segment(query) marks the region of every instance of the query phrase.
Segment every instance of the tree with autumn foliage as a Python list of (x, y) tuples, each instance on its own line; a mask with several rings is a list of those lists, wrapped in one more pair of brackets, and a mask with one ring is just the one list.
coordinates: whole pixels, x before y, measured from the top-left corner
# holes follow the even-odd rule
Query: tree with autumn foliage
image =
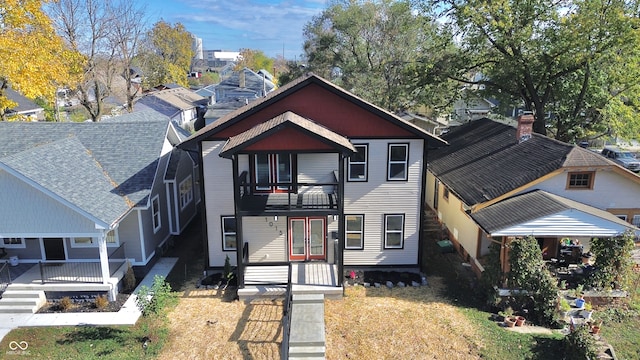
[(191, 62), (194, 56), (194, 52), (192, 48), (192, 36), (181, 23), (172, 24), (161, 20), (153, 25), (152, 29), (148, 32), (136, 59), (145, 74), (144, 82), (147, 87), (153, 87), (164, 84), (171, 83), (176, 83), (184, 87), (188, 87), (187, 75), (190, 69)]
[(0, 93), (0, 120), (7, 120), (7, 110), (17, 105), (6, 97), (5, 90), (10, 87), (27, 97), (33, 99), (40, 98), (51, 102), (55, 101), (56, 88), (66, 85), (73, 85), (78, 78), (82, 56), (77, 53), (66, 48), (61, 38), (55, 35), (51, 20), (42, 10), (42, 5), (47, 0), (1, 0), (0, 5), (0, 23), (2, 27), (0, 38)]
[(264, 52), (260, 50), (248, 49), (241, 49), (240, 54), (240, 59), (235, 66), (235, 70), (240, 70), (246, 67), (256, 72), (262, 69), (269, 71), (273, 71), (274, 59), (267, 56)]

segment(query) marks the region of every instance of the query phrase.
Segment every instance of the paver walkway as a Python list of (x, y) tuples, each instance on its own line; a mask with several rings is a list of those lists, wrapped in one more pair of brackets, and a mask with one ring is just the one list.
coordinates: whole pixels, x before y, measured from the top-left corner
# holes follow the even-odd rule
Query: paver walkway
[[(132, 325), (136, 323), (141, 314), (136, 304), (136, 295), (131, 295), (119, 311), (115, 312), (65, 313), (7, 314), (0, 314), (0, 342), (12, 329), (20, 327), (55, 326), (68, 326), (91, 325), (97, 326), (114, 325)], [(173, 268), (179, 258), (168, 258), (160, 258), (136, 288), (134, 294), (144, 285), (150, 288), (156, 275), (166, 277)]]

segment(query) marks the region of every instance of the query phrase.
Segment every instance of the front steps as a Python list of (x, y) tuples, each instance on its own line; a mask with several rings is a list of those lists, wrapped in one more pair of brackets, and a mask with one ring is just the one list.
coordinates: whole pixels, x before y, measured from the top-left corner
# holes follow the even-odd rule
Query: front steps
[(36, 313), (46, 302), (44, 291), (32, 290), (15, 290), (10, 287), (2, 294), (0, 301), (0, 313)]
[(289, 355), (288, 359), (292, 360), (297, 359), (325, 359), (326, 346), (324, 316), (324, 295), (320, 294), (293, 294), (291, 306), (291, 327), (289, 333)]

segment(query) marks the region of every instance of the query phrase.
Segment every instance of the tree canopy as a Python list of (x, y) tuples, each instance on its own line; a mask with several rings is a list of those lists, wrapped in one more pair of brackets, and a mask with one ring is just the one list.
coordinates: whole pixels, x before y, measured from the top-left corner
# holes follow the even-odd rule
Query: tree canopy
[(81, 57), (78, 53), (66, 49), (61, 38), (55, 35), (51, 21), (42, 10), (43, 0), (4, 0), (0, 8), (0, 23), (2, 27), (2, 34), (0, 38), (0, 101), (0, 120), (6, 120), (6, 110), (18, 105), (6, 98), (5, 91), (9, 86), (29, 98), (45, 98), (51, 101), (55, 98), (56, 89), (66, 84), (73, 84), (76, 80), (75, 74), (79, 72), (78, 64)]
[[(640, 119), (637, 115), (640, 105), (638, 80), (640, 73), (639, 59), (638, 5), (636, 1), (614, 0), (580, 0), (558, 1), (534, 0), (525, 2), (512, 0), (428, 0), (422, 2), (423, 8), (442, 21), (442, 30), (453, 33), (459, 44), (459, 52), (447, 71), (449, 77), (464, 83), (482, 85), (485, 94), (534, 112), (535, 116), (534, 131), (550, 135), (562, 141), (575, 141), (610, 133), (622, 137), (640, 137)], [(469, 80), (474, 73), (482, 75)]]
[(145, 82), (148, 87), (152, 87), (163, 84), (172, 83), (176, 83), (184, 87), (188, 87), (187, 75), (190, 69), (191, 62), (194, 56), (194, 52), (192, 48), (192, 36), (181, 23), (177, 23), (173, 25), (162, 20), (153, 25), (152, 29), (148, 32), (141, 50), (136, 59), (145, 73)]
[(446, 60), (448, 51), (452, 50), (451, 36), (440, 36), (435, 23), (421, 13), (416, 12), (409, 1), (354, 1), (344, 0), (334, 2), (305, 26), (304, 33), (305, 39), (304, 48), (309, 70), (332, 80), (343, 87), (367, 100), (392, 111), (399, 111), (420, 105), (427, 105), (433, 108), (443, 107), (442, 94), (455, 91), (446, 77), (440, 77), (441, 71), (437, 71), (438, 64)]
[(264, 52), (260, 50), (248, 49), (241, 49), (240, 54), (241, 59), (237, 63), (234, 70), (240, 70), (246, 67), (254, 71), (258, 71), (262, 69), (269, 71), (273, 71), (274, 59), (268, 57)]

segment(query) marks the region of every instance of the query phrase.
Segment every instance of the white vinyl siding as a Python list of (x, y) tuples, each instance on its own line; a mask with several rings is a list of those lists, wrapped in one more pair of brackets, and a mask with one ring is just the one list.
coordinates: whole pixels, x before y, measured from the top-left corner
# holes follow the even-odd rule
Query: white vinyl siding
[[(221, 244), (222, 240), (221, 237), (222, 231), (220, 218), (225, 215), (234, 214), (234, 194), (232, 176), (232, 161), (218, 156), (220, 149), (224, 144), (224, 141), (202, 141), (203, 160), (202, 169), (203, 173), (204, 191), (204, 197), (206, 200), (206, 213), (209, 259), (207, 266), (218, 267), (222, 267), (228, 254), (232, 265), (236, 265), (236, 258), (235, 253), (223, 252)], [(246, 156), (240, 156), (242, 166), (248, 171), (248, 160)], [(241, 173), (244, 169), (240, 168)]]
[[(365, 219), (364, 226), (364, 243), (361, 251), (345, 251), (344, 265), (353, 266), (360, 265), (364, 266), (373, 265), (416, 265), (418, 261), (419, 225), (421, 204), (423, 140), (419, 139), (403, 140), (395, 140), (367, 139), (369, 146), (369, 173), (367, 182), (345, 182), (345, 214), (363, 214)], [(407, 181), (387, 181), (387, 171), (388, 147), (389, 143), (397, 143), (408, 144)], [(403, 249), (385, 249), (384, 242), (384, 214), (404, 214)]]
[[(300, 183), (330, 183), (335, 181), (334, 173), (338, 168), (338, 159), (337, 154), (318, 154), (297, 154), (298, 177), (297, 181)], [(318, 187), (302, 187), (298, 190), (303, 193), (310, 191), (323, 191), (328, 192), (332, 190), (332, 186), (323, 186), (323, 190)]]
[(244, 241), (249, 243), (249, 261), (253, 263), (260, 262), (281, 262), (288, 261), (287, 250), (287, 224), (288, 220), (286, 216), (278, 216), (277, 222), (272, 216), (259, 216), (255, 217), (243, 217), (243, 233)]

